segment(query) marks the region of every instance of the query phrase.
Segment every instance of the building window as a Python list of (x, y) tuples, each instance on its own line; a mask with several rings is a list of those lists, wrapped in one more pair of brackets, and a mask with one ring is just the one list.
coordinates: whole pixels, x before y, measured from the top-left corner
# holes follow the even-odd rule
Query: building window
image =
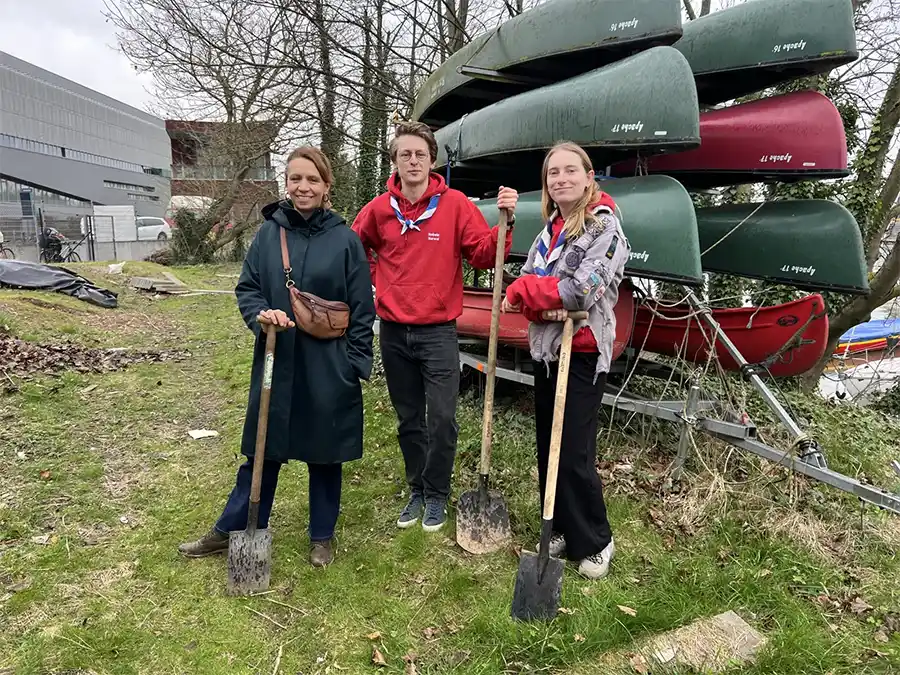
[(68, 206), (81, 206), (90, 205), (89, 201), (74, 198), (39, 188), (27, 186), (8, 179), (0, 178), (0, 202), (20, 202), (20, 192), (24, 189), (30, 190), (33, 202), (37, 204), (42, 203), (47, 205)]
[(103, 185), (108, 188), (114, 189), (135, 191), (151, 193), (155, 192), (155, 187), (150, 187), (138, 185), (123, 183), (115, 181), (105, 180)]
[(171, 170), (145, 166), (133, 163), (62, 147), (28, 139), (13, 136), (6, 134), (0, 134), (0, 146), (42, 154), (60, 157), (123, 170), (132, 172), (163, 176), (171, 176)]
[(134, 201), (145, 201), (158, 202), (160, 197), (144, 194), (138, 194), (128, 193), (128, 198)]

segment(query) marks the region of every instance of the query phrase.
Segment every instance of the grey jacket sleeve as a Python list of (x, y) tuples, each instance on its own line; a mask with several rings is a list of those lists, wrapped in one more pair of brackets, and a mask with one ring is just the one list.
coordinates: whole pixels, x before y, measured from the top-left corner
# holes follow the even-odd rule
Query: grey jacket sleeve
[(530, 274), (534, 273), (534, 260), (536, 253), (538, 244), (540, 240), (542, 232), (539, 232), (529, 250), (526, 261), (521, 270), (521, 274)]
[(601, 214), (599, 218), (599, 223), (590, 227), (603, 227), (585, 252), (584, 256), (574, 274), (560, 281), (558, 289), (565, 309), (572, 311), (587, 310), (601, 297), (616, 276), (616, 272), (623, 268), (629, 256), (630, 246), (617, 218), (610, 214)]

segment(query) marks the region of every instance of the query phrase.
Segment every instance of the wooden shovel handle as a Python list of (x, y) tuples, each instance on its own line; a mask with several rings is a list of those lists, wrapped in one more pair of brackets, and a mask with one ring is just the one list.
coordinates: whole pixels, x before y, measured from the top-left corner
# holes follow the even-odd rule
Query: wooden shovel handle
[(264, 326), (266, 333), (266, 341), (262, 388), (260, 402), (250, 496), (250, 504), (256, 504), (260, 503), (261, 483), (268, 423), (275, 346), (277, 334), (276, 325), (264, 321), (260, 323)]
[(508, 224), (508, 212), (501, 208), (499, 216), (497, 244), (494, 270), (491, 321), (490, 328), (488, 358), (487, 363), (485, 397), (483, 415), (480, 471), (482, 476), (486, 476), (489, 472), (492, 441), (492, 428), (497, 355), (503, 276), (503, 268), (505, 256), (505, 246)]
[(559, 356), (557, 381), (549, 452), (543, 510), (543, 520), (553, 520), (561, 443), (571, 351), (574, 329), (574, 320), (584, 320), (587, 316), (587, 312), (573, 312), (568, 312), (564, 324)]
[[(547, 321), (554, 320), (550, 318), (553, 312), (560, 311), (565, 312), (565, 317), (570, 318), (574, 321), (585, 320), (588, 318), (588, 312), (586, 311), (575, 310), (571, 311), (563, 310), (546, 310), (542, 312), (542, 318)], [(562, 319), (563, 322), (566, 319)]]

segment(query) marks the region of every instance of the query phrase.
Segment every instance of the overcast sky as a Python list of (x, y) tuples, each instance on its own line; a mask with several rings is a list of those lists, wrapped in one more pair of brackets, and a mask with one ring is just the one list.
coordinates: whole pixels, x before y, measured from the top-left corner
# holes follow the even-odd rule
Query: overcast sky
[(103, 15), (103, 0), (0, 0), (0, 50), (135, 107), (146, 110), (152, 99), (146, 90), (150, 88), (151, 80), (147, 75), (139, 76), (121, 53), (117, 49), (114, 27)]

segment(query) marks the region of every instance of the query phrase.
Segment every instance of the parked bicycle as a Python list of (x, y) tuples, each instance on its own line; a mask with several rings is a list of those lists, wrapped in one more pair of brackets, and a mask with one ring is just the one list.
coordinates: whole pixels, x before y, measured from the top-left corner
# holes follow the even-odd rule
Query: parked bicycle
[(15, 254), (13, 250), (9, 246), (5, 244), (5, 240), (2, 231), (0, 231), (0, 260), (6, 259), (9, 260), (15, 259)]
[(54, 263), (81, 262), (81, 258), (76, 249), (87, 239), (87, 234), (83, 235), (79, 240), (74, 243), (53, 227), (48, 227), (43, 230), (40, 245), (40, 262), (45, 263)]

